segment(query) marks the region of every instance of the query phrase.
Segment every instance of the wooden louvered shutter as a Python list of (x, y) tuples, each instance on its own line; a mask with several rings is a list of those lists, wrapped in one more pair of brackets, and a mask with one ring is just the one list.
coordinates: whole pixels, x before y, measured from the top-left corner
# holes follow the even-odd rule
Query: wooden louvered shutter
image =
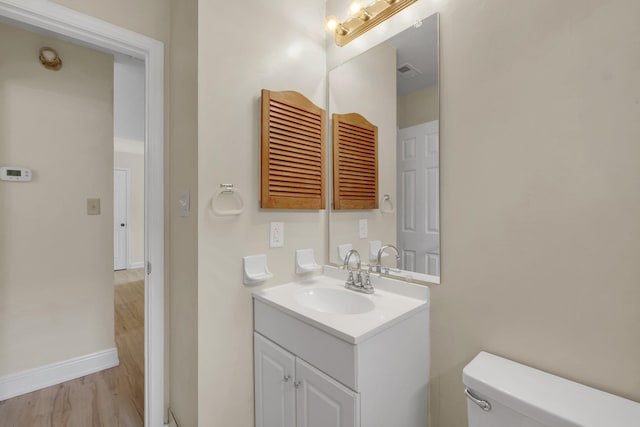
[(298, 92), (290, 91), (276, 92), (262, 89), (261, 177), (261, 208), (296, 209), (325, 209), (325, 175), (325, 142), (326, 112)]
[(378, 128), (359, 114), (352, 113), (350, 114), (333, 114), (333, 168), (334, 186), (333, 197), (334, 209), (378, 209), (378, 161), (377, 140)]

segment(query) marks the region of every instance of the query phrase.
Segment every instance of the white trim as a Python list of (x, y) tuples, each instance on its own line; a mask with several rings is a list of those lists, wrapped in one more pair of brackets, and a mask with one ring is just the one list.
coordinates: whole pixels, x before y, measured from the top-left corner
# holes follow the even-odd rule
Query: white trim
[(144, 261), (139, 261), (141, 262), (133, 262), (128, 264), (127, 269), (137, 269), (144, 268)]
[(180, 427), (180, 426), (173, 413), (171, 409), (169, 409), (169, 423), (164, 425), (166, 426), (164, 427)]
[(153, 273), (146, 276), (145, 288), (145, 427), (162, 427), (165, 418), (164, 403), (164, 246), (164, 159), (164, 46), (161, 42), (48, 1), (38, 0), (0, 0), (0, 17), (19, 25), (40, 31), (104, 51), (131, 56), (145, 61), (145, 260), (153, 264)]
[(144, 141), (140, 141), (136, 140), (114, 137), (114, 151), (116, 152), (132, 154), (140, 155), (144, 155)]
[(48, 387), (114, 367), (119, 365), (117, 349), (115, 347), (110, 349), (70, 359), (17, 373), (0, 377), (0, 401)]

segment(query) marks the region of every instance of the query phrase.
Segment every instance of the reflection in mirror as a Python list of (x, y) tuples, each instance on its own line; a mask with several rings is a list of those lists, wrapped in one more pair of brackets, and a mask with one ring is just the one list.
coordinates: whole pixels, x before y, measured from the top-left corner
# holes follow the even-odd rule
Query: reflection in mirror
[(377, 127), (356, 112), (350, 114), (333, 114), (332, 118), (333, 154), (333, 209), (378, 209)]
[(378, 209), (337, 210), (332, 206), (330, 215), (329, 258), (332, 264), (342, 265), (346, 252), (355, 248), (369, 264), (376, 265), (378, 252), (385, 244), (398, 247), (399, 261), (393, 247), (383, 250), (381, 260), (382, 270), (402, 276), (411, 276), (414, 280), (438, 283), (440, 272), (439, 197), (439, 89), (438, 14), (423, 20), (375, 47), (331, 70), (329, 74), (329, 115), (358, 113), (378, 128)]

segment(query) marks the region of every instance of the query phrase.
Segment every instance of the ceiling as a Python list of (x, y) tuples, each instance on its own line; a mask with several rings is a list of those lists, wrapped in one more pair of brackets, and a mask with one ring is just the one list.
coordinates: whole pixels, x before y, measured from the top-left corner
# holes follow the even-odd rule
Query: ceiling
[(438, 84), (438, 22), (437, 15), (433, 15), (421, 21), (423, 23), (419, 27), (413, 26), (386, 41), (397, 49), (397, 68), (408, 63), (422, 73), (408, 79), (397, 73), (397, 95), (401, 96), (432, 85)]

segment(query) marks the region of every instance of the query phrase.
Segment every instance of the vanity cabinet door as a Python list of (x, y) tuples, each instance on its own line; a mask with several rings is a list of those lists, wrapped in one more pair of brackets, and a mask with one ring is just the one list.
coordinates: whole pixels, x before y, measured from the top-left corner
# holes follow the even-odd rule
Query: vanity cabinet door
[(295, 369), (295, 356), (258, 334), (254, 333), (255, 394), (255, 407), (256, 427), (295, 427), (295, 391), (294, 387)]
[(297, 427), (359, 427), (359, 395), (300, 359), (296, 359), (296, 395)]

